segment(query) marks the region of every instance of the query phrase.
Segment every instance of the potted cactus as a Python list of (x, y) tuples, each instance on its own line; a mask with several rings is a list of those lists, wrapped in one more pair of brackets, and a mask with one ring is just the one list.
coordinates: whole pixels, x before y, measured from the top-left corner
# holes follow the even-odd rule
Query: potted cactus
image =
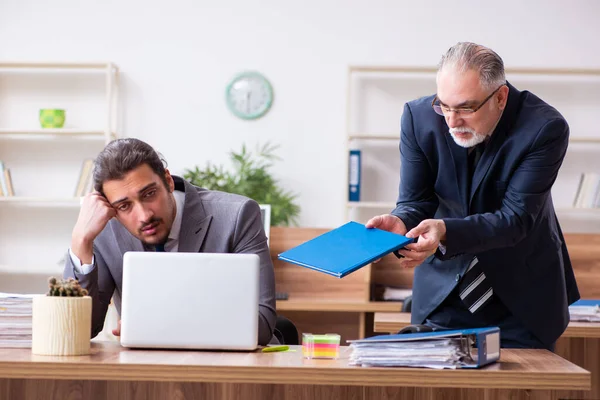
[(85, 289), (81, 288), (78, 281), (72, 278), (65, 280), (58, 280), (54, 278), (49, 278), (49, 290), (47, 295), (33, 297), (32, 330), (32, 353), (40, 355), (84, 355), (90, 353), (91, 315), (92, 311), (92, 300)]

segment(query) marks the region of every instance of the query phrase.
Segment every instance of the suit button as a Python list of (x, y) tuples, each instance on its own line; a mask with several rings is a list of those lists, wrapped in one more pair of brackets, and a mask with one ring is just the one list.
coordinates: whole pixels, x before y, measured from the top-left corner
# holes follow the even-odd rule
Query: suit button
[(460, 274), (457, 274), (455, 278), (455, 281), (458, 282), (459, 282), (460, 278)]

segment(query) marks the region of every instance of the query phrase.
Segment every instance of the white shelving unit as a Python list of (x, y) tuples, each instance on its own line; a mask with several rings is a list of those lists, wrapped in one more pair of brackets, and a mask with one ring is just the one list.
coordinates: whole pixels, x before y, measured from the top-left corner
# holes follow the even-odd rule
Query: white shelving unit
[[(0, 198), (0, 274), (62, 274), (61, 261), (70, 243), (70, 234), (78, 214), (80, 199), (74, 196), (82, 164), (85, 159), (92, 158), (109, 142), (117, 137), (119, 74), (118, 66), (110, 62), (73, 63), (53, 62), (0, 62), (0, 158), (11, 171), (15, 196)], [(60, 108), (66, 110), (65, 127), (60, 129), (41, 128), (38, 117), (40, 108)], [(0, 286), (0, 291), (11, 289)]]
[[(346, 201), (346, 219), (364, 222), (374, 215), (390, 212), (394, 207), (398, 193), (400, 162), (399, 150), (400, 124), (404, 103), (436, 92), (436, 67), (368, 66), (349, 66), (347, 80), (347, 116), (346, 127), (347, 137), (346, 160), (351, 149), (361, 149), (361, 197), (359, 202)], [(521, 91), (528, 90), (552, 105), (564, 115), (570, 126), (571, 133), (569, 150), (553, 189), (553, 198), (561, 224), (566, 232), (600, 232), (600, 209), (572, 207), (581, 172), (600, 172), (600, 132), (597, 128), (596, 116), (600, 105), (600, 70), (590, 69), (537, 69), (513, 68), (506, 70), (507, 80)]]

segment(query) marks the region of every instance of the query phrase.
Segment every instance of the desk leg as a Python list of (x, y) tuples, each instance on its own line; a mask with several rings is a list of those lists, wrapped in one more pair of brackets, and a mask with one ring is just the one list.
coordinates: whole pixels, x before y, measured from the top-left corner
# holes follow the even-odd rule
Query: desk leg
[(591, 372), (591, 391), (561, 391), (560, 394), (561, 399), (600, 399), (600, 338), (585, 338), (561, 337), (557, 342), (555, 350), (556, 354)]

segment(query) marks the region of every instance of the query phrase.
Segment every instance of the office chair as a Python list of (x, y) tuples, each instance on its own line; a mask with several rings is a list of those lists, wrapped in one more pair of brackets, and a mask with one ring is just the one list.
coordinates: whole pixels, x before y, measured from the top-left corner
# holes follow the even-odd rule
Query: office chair
[(410, 313), (411, 312), (412, 300), (412, 296), (407, 296), (404, 300), (402, 305), (401, 312), (406, 312)]
[(290, 345), (296, 345), (300, 344), (299, 339), (298, 331), (296, 327), (293, 322), (284, 316), (278, 315), (276, 321), (275, 329), (274, 330), (274, 334), (277, 338), (281, 344)]

